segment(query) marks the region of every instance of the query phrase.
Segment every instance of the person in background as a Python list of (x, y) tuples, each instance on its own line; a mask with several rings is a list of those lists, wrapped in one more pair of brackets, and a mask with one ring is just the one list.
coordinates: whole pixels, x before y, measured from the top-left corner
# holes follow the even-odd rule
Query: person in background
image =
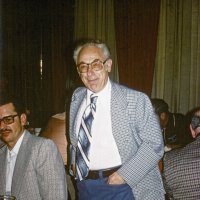
[(190, 129), (192, 137), (196, 139), (193, 142), (187, 145), (183, 148), (177, 149), (166, 153), (164, 157), (164, 165), (163, 178), (168, 198), (169, 199), (188, 199), (195, 200), (200, 199), (200, 142), (200, 107), (193, 110), (193, 114), (190, 125)]
[(184, 115), (180, 113), (173, 113), (169, 112), (169, 107), (167, 103), (162, 99), (154, 98), (152, 98), (151, 101), (154, 108), (155, 113), (159, 116), (160, 123), (163, 135), (164, 142), (165, 146), (165, 151), (168, 151), (182, 146), (185, 145), (186, 141), (186, 120)]
[(40, 132), (39, 136), (42, 137), (48, 138), (54, 141), (55, 145), (56, 144), (61, 155), (65, 166), (67, 165), (67, 150), (66, 152), (67, 147), (66, 130), (65, 117), (66, 113), (64, 112), (60, 113), (58, 113), (54, 115), (49, 119), (47, 124), (45, 128)]
[(70, 135), (71, 165), (71, 173), (76, 180), (78, 191), (79, 200), (87, 200), (91, 199), (100, 200), (109, 200), (113, 199), (118, 200), (160, 200), (164, 199), (164, 189), (158, 165), (159, 160), (162, 158), (164, 151), (163, 139), (159, 123), (153, 109), (149, 98), (143, 93), (118, 84), (110, 80), (109, 75), (111, 71), (112, 61), (110, 53), (106, 44), (99, 41), (88, 41), (76, 47), (74, 54), (74, 60), (80, 77), (85, 86), (77, 88), (72, 95), (70, 110), (70, 127), (69, 131)]
[(5, 144), (0, 150), (0, 195), (12, 195), (20, 200), (25, 199), (36, 200), (56, 200), (54, 199), (64, 200), (68, 199), (66, 178), (64, 166), (61, 156), (56, 146), (52, 140), (39, 137), (29, 133), (24, 127), (26, 125), (27, 119), (25, 107), (22, 102), (18, 97), (10, 96), (6, 93), (0, 95), (0, 138)]
[(52, 116), (48, 121), (47, 125), (44, 130), (43, 129), (39, 135), (41, 137), (43, 137), (48, 138), (53, 140), (57, 146), (59, 151), (61, 154), (63, 161), (65, 165), (67, 180), (69, 194), (68, 192), (68, 200), (73, 199), (75, 199), (76, 194), (75, 193), (75, 189), (70, 176), (68, 174), (67, 162), (68, 157), (67, 152), (67, 144), (68, 142), (66, 136), (66, 113), (64, 112), (60, 113), (58, 113)]

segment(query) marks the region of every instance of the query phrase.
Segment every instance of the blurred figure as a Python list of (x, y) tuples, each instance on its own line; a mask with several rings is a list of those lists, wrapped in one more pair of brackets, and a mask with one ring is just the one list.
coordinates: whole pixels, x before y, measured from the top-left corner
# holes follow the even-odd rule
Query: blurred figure
[(54, 141), (58, 148), (60, 153), (61, 153), (62, 158), (65, 165), (66, 167), (67, 163), (67, 150), (66, 152), (67, 146), (66, 131), (65, 116), (65, 112), (61, 113), (59, 113), (55, 115), (50, 118), (47, 125), (43, 131), (42, 130), (39, 136), (51, 139)]
[(4, 94), (0, 94), (0, 139), (6, 144), (0, 150), (0, 195), (12, 195), (20, 200), (27, 199), (31, 200), (35, 199), (40, 200), (56, 200), (54, 199), (64, 200), (68, 199), (66, 178), (64, 166), (61, 156), (56, 146), (52, 140), (46, 139), (31, 134), (23, 127), (27, 124), (27, 119), (25, 107), (21, 100), (16, 97), (10, 96), (6, 93)]
[(66, 170), (68, 187), (69, 193), (68, 199), (75, 199), (75, 191), (74, 186), (72, 182), (71, 178), (67, 173), (67, 157), (68, 159), (67, 152), (67, 147), (66, 128), (66, 122), (65, 117), (66, 119), (66, 114), (64, 111), (63, 113), (59, 113), (55, 115), (52, 116), (49, 120), (47, 125), (43, 131), (41, 132), (39, 136), (51, 139), (54, 141), (58, 148), (61, 154), (63, 161), (65, 165)]
[(199, 107), (192, 112), (194, 112), (191, 120), (190, 127), (191, 135), (195, 140), (183, 148), (177, 149), (166, 153), (164, 157), (164, 166), (163, 177), (164, 183), (168, 197), (168, 199), (181, 199), (188, 200), (186, 199), (195, 200), (200, 199), (200, 107)]
[(172, 149), (177, 148), (184, 145), (186, 142), (185, 143), (186, 128), (185, 117), (183, 114), (179, 113), (173, 113), (169, 112), (169, 107), (167, 103), (162, 99), (153, 98), (151, 101), (154, 108), (155, 112), (159, 117), (161, 128), (162, 130), (165, 147), (165, 151), (168, 151)]

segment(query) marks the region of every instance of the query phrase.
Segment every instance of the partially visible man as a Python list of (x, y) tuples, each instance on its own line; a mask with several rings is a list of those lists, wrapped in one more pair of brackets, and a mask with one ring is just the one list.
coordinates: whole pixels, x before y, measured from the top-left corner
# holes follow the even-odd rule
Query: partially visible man
[(0, 149), (0, 195), (12, 195), (16, 197), (16, 199), (23, 200), (53, 200), (57, 199), (62, 200), (67, 200), (67, 186), (64, 165), (60, 154), (55, 144), (50, 140), (31, 135), (24, 127), (27, 121), (26, 110), (20, 99), (6, 94), (0, 94), (0, 138), (6, 145)]
[(66, 113), (64, 112), (60, 113), (58, 113), (50, 117), (46, 126), (40, 133), (39, 136), (42, 137), (44, 137), (53, 140), (55, 144), (56, 144), (61, 155), (65, 166), (67, 166), (67, 150), (66, 152), (67, 146), (66, 130), (66, 126), (65, 117)]
[(163, 179), (165, 184), (167, 194), (170, 199), (181, 199), (188, 200), (186, 199), (195, 200), (200, 199), (200, 107), (195, 110), (191, 121), (190, 128), (192, 137), (196, 140), (194, 141), (183, 148), (174, 150), (166, 153), (164, 157), (164, 164)]
[(169, 107), (167, 103), (162, 99), (156, 98), (152, 98), (151, 101), (154, 108), (155, 113), (157, 114), (159, 118), (162, 131), (163, 135), (163, 138), (165, 146), (165, 151), (168, 151), (173, 149), (178, 148), (185, 145), (187, 139), (186, 136), (186, 120), (184, 115), (180, 113), (173, 113), (169, 111)]
[(109, 72), (111, 71), (112, 61), (110, 53), (106, 44), (99, 41), (89, 41), (77, 47), (74, 52), (74, 59), (80, 77), (85, 86), (76, 90), (73, 95), (70, 110), (70, 125), (71, 157), (72, 173), (76, 180), (79, 194), (79, 200), (87, 200), (91, 199), (100, 200), (109, 200), (113, 199), (118, 200), (160, 200), (164, 199), (164, 190), (158, 166), (159, 161), (163, 155), (163, 140), (159, 123), (151, 105), (149, 98), (144, 94), (113, 82), (109, 78)]
[(72, 184), (71, 176), (68, 175), (69, 173), (68, 167), (67, 166), (68, 152), (66, 151), (68, 142), (66, 136), (66, 113), (65, 112), (59, 113), (58, 113), (54, 115), (49, 119), (45, 129), (38, 135), (42, 137), (48, 138), (54, 141), (55, 145), (56, 144), (61, 155), (64, 163), (65, 165), (67, 179), (68, 191), (69, 191), (68, 195), (68, 199), (75, 199), (75, 195), (76, 195), (73, 183)]

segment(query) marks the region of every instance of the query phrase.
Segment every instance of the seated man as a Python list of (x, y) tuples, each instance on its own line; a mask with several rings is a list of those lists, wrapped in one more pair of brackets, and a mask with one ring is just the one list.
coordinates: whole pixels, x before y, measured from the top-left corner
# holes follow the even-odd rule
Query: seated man
[(193, 199), (195, 200), (200, 199), (200, 107), (195, 110), (191, 121), (190, 128), (192, 137), (196, 139), (194, 141), (183, 148), (177, 149), (166, 153), (164, 157), (164, 165), (163, 178), (166, 191), (169, 199)]
[(20, 98), (11, 96), (6, 93), (4, 94), (0, 94), (0, 138), (5, 144), (0, 150), (0, 195), (12, 195), (16, 197), (16, 199), (21, 199), (53, 200), (57, 199), (62, 200), (66, 200), (68, 199), (66, 179), (64, 165), (61, 156), (56, 146), (52, 140), (38, 137), (32, 134), (24, 128), (27, 122), (27, 117), (25, 107)]
[(152, 104), (154, 108), (155, 112), (159, 117), (161, 128), (162, 130), (165, 147), (165, 151), (168, 151), (175, 148), (182, 146), (187, 142), (185, 142), (186, 128), (185, 117), (183, 114), (179, 113), (173, 113), (169, 112), (169, 107), (167, 103), (163, 100), (154, 98), (156, 99), (151, 99)]

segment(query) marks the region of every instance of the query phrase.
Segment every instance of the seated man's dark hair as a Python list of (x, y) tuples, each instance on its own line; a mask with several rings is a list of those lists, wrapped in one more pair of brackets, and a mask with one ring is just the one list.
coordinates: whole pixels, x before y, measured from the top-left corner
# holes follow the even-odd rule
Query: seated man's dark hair
[(15, 110), (19, 115), (23, 113), (26, 113), (26, 108), (24, 103), (22, 99), (22, 98), (19, 97), (19, 96), (12, 94), (6, 93), (8, 92), (4, 92), (2, 93), (1, 91), (0, 96), (0, 106), (11, 103), (14, 105), (15, 109)]

